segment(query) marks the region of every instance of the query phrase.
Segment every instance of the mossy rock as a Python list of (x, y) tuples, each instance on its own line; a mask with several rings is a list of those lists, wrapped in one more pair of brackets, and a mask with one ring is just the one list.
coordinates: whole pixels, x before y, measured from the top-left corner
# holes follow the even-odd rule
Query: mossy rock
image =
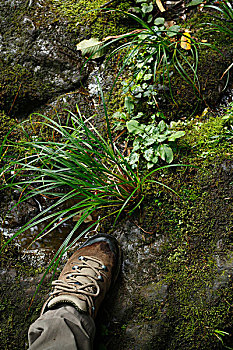
[(24, 117), (49, 100), (63, 93), (74, 90), (81, 86), (81, 81), (85, 80), (85, 72), (81, 75), (82, 58), (78, 54), (75, 46), (76, 42), (76, 37), (68, 32), (64, 21), (58, 21), (56, 16), (49, 8), (49, 2), (44, 2), (40, 8), (33, 2), (18, 1), (14, 7), (9, 1), (3, 1), (0, 6), (1, 34), (0, 69), (1, 70), (0, 81), (1, 92), (0, 95), (0, 109), (5, 110), (8, 115), (16, 117)]
[(1, 321), (0, 330), (1, 334), (0, 343), (1, 349), (23, 350), (27, 345), (27, 334), (30, 324), (34, 322), (39, 315), (42, 306), (49, 288), (48, 279), (32, 303), (33, 295), (38, 284), (42, 276), (41, 273), (42, 269), (31, 265), (27, 259), (22, 259), (22, 255), (14, 246), (9, 246), (5, 251), (5, 253), (1, 253), (0, 262), (0, 299)]
[[(132, 5), (133, 7), (133, 1), (122, 1), (119, 3), (116, 1), (108, 5), (105, 0), (98, 0), (94, 1), (86, 0), (77, 1), (73, 0), (67, 0), (62, 2), (58, 2), (55, 0), (51, 1), (52, 10), (56, 12), (61, 17), (65, 17), (67, 21), (69, 30), (76, 33), (77, 37), (77, 40), (88, 39), (91, 37), (102, 39), (109, 35), (117, 35), (126, 33), (132, 24), (129, 18), (124, 16), (125, 15), (114, 10), (126, 11), (127, 12)], [(108, 8), (108, 10), (101, 10), (101, 8)]]

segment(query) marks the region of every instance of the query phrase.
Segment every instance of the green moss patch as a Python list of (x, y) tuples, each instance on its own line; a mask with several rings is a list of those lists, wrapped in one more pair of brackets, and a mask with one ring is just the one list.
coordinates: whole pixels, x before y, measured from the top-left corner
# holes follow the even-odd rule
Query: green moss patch
[(34, 322), (39, 315), (43, 303), (48, 289), (48, 283), (44, 284), (43, 288), (36, 297), (33, 303), (31, 304), (35, 289), (39, 282), (41, 277), (41, 269), (33, 267), (24, 259), (23, 259), (15, 247), (8, 247), (4, 254), (1, 252), (0, 261), (0, 309), (1, 313), (0, 320), (0, 341), (1, 349), (7, 350), (10, 349), (15, 350), (27, 348), (27, 334), (30, 324)]
[[(232, 157), (233, 145), (223, 137), (229, 135), (221, 117), (211, 117), (199, 123), (199, 127), (186, 128), (186, 151), (183, 149), (180, 161), (184, 164), (191, 164), (198, 168), (178, 168), (174, 172), (169, 171), (161, 180), (179, 193), (180, 199), (176, 198), (170, 194), (160, 193), (157, 188), (150, 189), (161, 203), (160, 207), (148, 205), (142, 224), (145, 230), (151, 230), (151, 225), (156, 225), (156, 233), (165, 237), (165, 241), (157, 255), (157, 259), (163, 283), (169, 286), (166, 301), (161, 305), (157, 305), (156, 318), (165, 317), (163, 330), (155, 342), (157, 348), (174, 349), (223, 349), (222, 342), (229, 346), (232, 342), (232, 330), (233, 273), (232, 236), (233, 219), (232, 215), (233, 169)], [(213, 144), (213, 137), (219, 135), (223, 136)], [(148, 199), (151, 204), (152, 195), (150, 192)], [(221, 331), (229, 332), (229, 335), (222, 335)], [(152, 315), (149, 311), (148, 317)]]
[[(107, 2), (104, 0), (97, 0), (94, 2), (87, 0), (82, 0), (77, 2), (76, 0), (68, 0), (60, 2), (52, 0), (52, 6), (53, 10), (57, 12), (60, 16), (65, 17), (68, 23), (69, 30), (77, 33), (77, 40), (83, 37), (95, 37), (101, 39), (109, 35), (116, 35), (121, 34), (127, 32), (129, 27), (126, 23), (130, 20), (120, 13), (107, 11), (99, 11), (100, 7), (106, 7), (104, 6)], [(119, 4), (114, 3), (109, 6), (112, 9), (118, 8), (116, 9), (123, 11), (127, 11), (133, 3), (130, 1), (124, 1)]]

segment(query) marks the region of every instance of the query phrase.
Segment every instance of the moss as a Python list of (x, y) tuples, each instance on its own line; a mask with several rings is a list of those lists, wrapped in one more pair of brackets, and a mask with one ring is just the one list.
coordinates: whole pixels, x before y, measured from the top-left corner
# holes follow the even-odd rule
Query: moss
[(34, 72), (30, 70), (19, 64), (10, 65), (9, 63), (0, 62), (1, 75), (0, 84), (1, 88), (0, 97), (0, 104), (1, 108), (7, 111), (8, 115), (19, 116), (23, 113), (27, 115), (32, 111), (32, 109), (40, 105), (43, 101), (47, 101), (51, 93), (55, 92), (53, 85), (49, 83), (42, 83), (42, 80), (38, 78)]
[(219, 17), (220, 13), (215, 12), (213, 17), (213, 9), (206, 9), (202, 12), (196, 12), (184, 23), (183, 27), (184, 27), (192, 31), (197, 39), (200, 41), (205, 40), (221, 51), (222, 51), (223, 47), (228, 47), (232, 42), (232, 38), (230, 38), (229, 34), (223, 32), (217, 31), (211, 31), (211, 26), (210, 28), (209, 24), (219, 25), (217, 24), (222, 25), (222, 20), (219, 20), (215, 17)]
[(34, 291), (40, 279), (39, 275), (40, 271), (29, 264), (26, 260), (22, 258), (20, 254), (15, 247), (9, 246), (6, 251), (1, 253), (0, 260), (1, 271), (0, 278), (0, 297), (1, 323), (0, 328), (1, 338), (0, 343), (3, 350), (12, 349), (25, 349), (27, 342), (27, 334), (29, 326), (38, 317), (48, 289), (48, 283), (45, 284), (37, 296), (32, 304), (31, 303)]
[[(156, 234), (165, 236), (165, 241), (158, 255), (158, 263), (163, 282), (169, 286), (169, 293), (162, 309), (165, 316), (165, 325), (160, 337), (155, 340), (154, 347), (170, 350), (179, 348), (186, 349), (223, 349), (221, 342), (218, 337), (218, 330), (231, 333), (232, 326), (233, 279), (232, 272), (232, 255), (231, 251), (232, 243), (231, 233), (232, 223), (232, 208), (230, 200), (232, 189), (232, 159), (233, 145), (223, 137), (227, 133), (221, 117), (209, 117), (201, 122), (199, 127), (194, 130), (196, 120), (187, 125), (186, 147), (180, 156), (180, 163), (196, 165), (198, 168), (177, 169), (176, 172), (170, 170), (166, 172), (165, 176), (159, 179), (179, 193), (180, 199), (167, 193), (159, 193), (157, 188), (151, 187), (147, 189), (148, 202), (141, 225), (149, 232), (152, 218), (152, 228), (156, 222)], [(154, 195), (162, 204), (159, 211), (150, 204)], [(211, 139), (217, 135), (222, 136), (218, 143), (212, 144)], [(231, 344), (232, 336), (225, 336), (223, 340), (225, 344)], [(155, 317), (161, 317), (156, 308), (154, 312)], [(146, 317), (151, 317), (150, 311), (148, 310)]]
[[(202, 112), (206, 106), (214, 107), (219, 100), (224, 83), (220, 78), (228, 65), (231, 59), (224, 57), (219, 53), (203, 47), (198, 51), (198, 72), (197, 70), (200, 88), (197, 89), (201, 92), (199, 93), (195, 92), (192, 86), (186, 82), (184, 80), (171, 65), (170, 70), (174, 73), (171, 78), (171, 84), (173, 99), (171, 97), (168, 92), (165, 96), (162, 92), (158, 92), (158, 101), (159, 107), (170, 120), (176, 120), (182, 117), (187, 117), (195, 115)], [(192, 74), (187, 70), (188, 74), (192, 78)], [(164, 82), (168, 87), (168, 82)]]
[(196, 145), (200, 146), (204, 144), (210, 143), (212, 142), (222, 135), (223, 129), (225, 124), (224, 121), (221, 116), (214, 117), (212, 116), (207, 120), (203, 122), (198, 120), (198, 118), (197, 118), (193, 121), (192, 126), (188, 132), (186, 134), (184, 141), (186, 141), (189, 145), (193, 147)]
[(1, 122), (0, 133), (0, 142), (1, 144), (3, 140), (6, 135), (17, 123), (15, 120), (6, 115), (4, 111), (0, 111), (0, 118)]
[[(52, 0), (52, 5), (53, 11), (56, 11), (59, 15), (64, 17), (67, 19), (68, 25), (69, 30), (77, 33), (79, 38), (84, 37), (96, 37), (101, 39), (109, 35), (116, 35), (121, 34), (127, 32), (129, 25), (126, 23), (131, 21), (127, 18), (127, 22), (124, 16), (120, 13), (112, 12), (101, 11), (97, 10), (107, 2), (104, 0), (97, 0), (94, 2), (87, 0), (82, 0), (78, 2), (75, 0), (67, 0), (64, 2), (59, 2)], [(130, 1), (124, 1), (115, 7), (118, 9), (116, 10), (127, 11), (133, 3)]]

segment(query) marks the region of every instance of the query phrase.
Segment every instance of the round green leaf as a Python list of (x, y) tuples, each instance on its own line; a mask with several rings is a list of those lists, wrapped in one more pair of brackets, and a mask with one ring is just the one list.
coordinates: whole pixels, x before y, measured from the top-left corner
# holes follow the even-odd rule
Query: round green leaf
[(149, 5), (146, 3), (142, 3), (142, 11), (144, 14), (152, 12), (153, 8), (153, 4), (151, 2)]
[(168, 163), (171, 163), (173, 160), (173, 152), (171, 148), (167, 145), (160, 145), (158, 149), (159, 154), (162, 159)]
[(157, 26), (162, 25), (165, 23), (165, 19), (161, 17), (159, 17), (154, 20), (154, 24)]
[(167, 31), (167, 35), (170, 37), (176, 36), (179, 31), (180, 27), (179, 25), (174, 25), (170, 27)]
[(165, 154), (165, 158), (166, 162), (170, 164), (173, 160), (173, 152), (171, 148), (169, 146), (165, 145), (164, 146)]
[(156, 156), (154, 156), (151, 161), (155, 164), (158, 162), (158, 157)]
[(153, 167), (154, 165), (154, 163), (150, 162), (148, 162), (147, 165), (147, 169), (149, 169)]
[(128, 113), (130, 114), (132, 113), (134, 109), (134, 105), (133, 100), (130, 96), (126, 96), (125, 99), (125, 107)]
[(143, 132), (144, 130), (144, 124), (138, 124), (140, 123), (136, 120), (132, 120), (134, 119), (131, 120), (126, 123), (126, 126), (128, 130), (130, 133), (139, 134)]
[(147, 22), (147, 23), (151, 23), (153, 19), (153, 17), (151, 13), (148, 17)]
[(162, 120), (161, 120), (158, 125), (158, 127), (161, 133), (162, 132), (166, 129), (166, 123)]
[(204, 2), (203, 0), (193, 0), (188, 4), (186, 5), (187, 7), (192, 6), (196, 6)]

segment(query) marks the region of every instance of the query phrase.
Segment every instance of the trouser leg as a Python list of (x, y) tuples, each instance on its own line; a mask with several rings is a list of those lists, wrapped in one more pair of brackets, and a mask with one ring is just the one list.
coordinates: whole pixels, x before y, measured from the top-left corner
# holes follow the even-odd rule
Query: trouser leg
[(93, 342), (95, 334), (95, 327), (94, 320), (88, 315), (80, 313), (72, 306), (68, 305), (66, 306), (62, 306), (54, 310), (50, 310), (46, 312), (41, 316), (30, 326), (28, 334), (29, 342), (29, 350), (93, 350)]

